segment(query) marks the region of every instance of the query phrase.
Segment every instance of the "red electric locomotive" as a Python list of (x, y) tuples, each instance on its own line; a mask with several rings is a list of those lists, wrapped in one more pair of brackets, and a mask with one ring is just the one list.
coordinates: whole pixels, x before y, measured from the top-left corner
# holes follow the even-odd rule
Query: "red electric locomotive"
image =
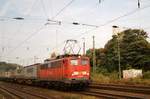
[(59, 86), (59, 85), (67, 87), (70, 86), (77, 86), (84, 87), (88, 85), (90, 81), (90, 69), (89, 58), (85, 56), (77, 55), (61, 55), (63, 56), (59, 56), (55, 59), (47, 60), (42, 64), (41, 64), (39, 68), (38, 73), (39, 78), (37, 78), (41, 81), (44, 81), (49, 82), (50, 86), (51, 84), (54, 85)]
[(67, 89), (71, 87), (72, 88), (80, 89), (85, 88), (89, 85), (90, 81), (90, 69), (89, 58), (85, 56), (77, 55), (62, 55), (60, 56), (55, 57), (57, 58), (47, 60), (43, 63), (30, 65), (16, 70), (12, 72), (13, 75), (8, 76), (10, 77), (5, 77), (3, 78), (7, 81), (10, 81), (20, 83), (32, 84), (33, 85), (51, 86), (55, 88), (59, 88), (64, 89), (62, 88), (67, 88)]
[[(13, 74), (8, 77), (4, 77), (5, 80), (7, 81), (11, 81), (20, 83), (33, 84), (45, 86), (52, 86), (63, 89), (62, 88), (62, 87), (65, 88), (71, 87), (84, 88), (89, 85), (90, 81), (90, 65), (89, 58), (83, 55), (73, 54), (68, 55), (67, 53), (71, 53), (71, 50), (74, 54), (73, 48), (77, 42), (76, 40), (67, 40), (64, 48), (65, 54), (64, 55), (60, 55), (54, 58), (45, 60), (44, 63), (36, 64), (31, 65), (17, 69), (10, 74)], [(67, 52), (67, 48), (69, 48), (69, 51)], [(79, 53), (80, 49), (78, 52)]]

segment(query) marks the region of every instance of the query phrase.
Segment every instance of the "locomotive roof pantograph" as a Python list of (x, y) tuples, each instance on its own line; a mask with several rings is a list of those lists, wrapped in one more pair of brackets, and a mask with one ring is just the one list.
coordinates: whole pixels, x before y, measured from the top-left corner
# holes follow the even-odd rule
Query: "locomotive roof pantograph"
[(79, 54), (81, 49), (81, 48), (78, 43), (78, 41), (73, 39), (68, 39), (70, 40), (66, 40), (66, 41), (63, 51), (64, 49), (64, 54)]

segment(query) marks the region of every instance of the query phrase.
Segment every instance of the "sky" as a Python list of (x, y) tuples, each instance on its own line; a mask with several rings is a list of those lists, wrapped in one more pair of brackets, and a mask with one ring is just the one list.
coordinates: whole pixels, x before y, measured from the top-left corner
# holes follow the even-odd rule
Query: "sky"
[[(92, 36), (95, 36), (95, 44), (96, 48), (103, 48), (106, 43), (112, 38), (112, 26), (115, 25), (119, 27), (119, 31), (123, 31), (124, 29), (131, 28), (137, 28), (144, 29), (147, 33), (150, 38), (150, 23), (149, 25), (150, 19), (150, 0), (140, 0), (140, 8), (138, 8), (137, 0), (0, 0), (0, 60), (13, 63), (17, 63), (25, 66), (31, 64), (39, 62), (43, 62), (44, 59), (49, 58), (51, 53), (55, 52), (58, 54), (62, 54), (65, 43), (66, 40), (71, 39), (77, 39), (82, 49), (82, 44), (85, 39), (86, 49), (92, 48)], [(13, 18), (19, 18), (17, 17), (24, 18), (23, 20), (17, 20)], [(71, 24), (78, 21), (79, 25)], [(78, 50), (77, 46), (75, 51)], [(48, 19), (51, 20), (53, 21), (48, 21)], [(58, 23), (61, 22), (61, 24)]]

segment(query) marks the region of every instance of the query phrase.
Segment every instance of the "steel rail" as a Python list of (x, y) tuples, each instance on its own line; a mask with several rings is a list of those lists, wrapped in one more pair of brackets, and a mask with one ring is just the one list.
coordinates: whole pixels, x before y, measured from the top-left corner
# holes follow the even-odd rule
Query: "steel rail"
[(111, 85), (107, 84), (92, 84), (88, 87), (92, 88), (99, 89), (114, 90), (119, 91), (130, 92), (137, 93), (148, 94), (149, 95), (150, 94), (150, 90), (149, 86), (145, 87), (147, 86), (138, 86), (132, 85), (134, 86), (130, 85), (115, 85), (111, 84), (113, 85), (109, 84)]
[[(107, 90), (99, 89), (100, 90), (96, 89), (98, 90), (94, 89), (91, 89), (87, 90), (84, 92), (81, 93), (84, 94), (89, 93), (89, 95), (101, 97), (102, 96), (100, 95), (104, 95), (104, 98), (110, 97), (116, 99), (122, 98), (121, 99), (123, 98), (128, 99), (148, 99), (148, 97), (150, 96), (141, 94), (133, 93), (135, 94), (127, 92), (123, 92), (111, 90)], [(98, 96), (99, 94), (100, 96)]]
[(3, 89), (12, 94), (16, 96), (20, 99), (24, 99), (28, 97), (29, 98), (30, 97), (32, 99), (55, 99), (53, 98), (44, 96), (38, 93), (39, 94), (35, 93), (32, 93), (32, 91), (26, 91), (23, 89), (18, 88), (20, 87), (15, 88), (12, 86), (13, 87), (7, 86), (4, 87), (6, 88), (2, 87), (0, 88)]
[(11, 97), (12, 97), (12, 99), (15, 97), (15, 99), (17, 98), (20, 99), (25, 99), (23, 97), (14, 92), (13, 92), (6, 88), (4, 88), (0, 86), (0, 90), (7, 94)]
[(96, 85), (109, 86), (115, 86), (126, 87), (130, 87), (135, 88), (136, 87), (137, 88), (150, 89), (150, 86), (146, 85), (134, 85), (120, 84), (107, 84), (95, 82), (92, 82), (91, 85)]
[(115, 99), (118, 98), (116, 99), (122, 98), (120, 99), (124, 98), (127, 99), (125, 98), (129, 99), (127, 98), (132, 99), (149, 99), (150, 95), (150, 86), (133, 85), (129, 85), (117, 84), (119, 85), (115, 84), (107, 84), (95, 83), (91, 83), (91, 85), (89, 85), (89, 88), (83, 92), (81, 92), (82, 94), (94, 96), (98, 97), (111, 98)]

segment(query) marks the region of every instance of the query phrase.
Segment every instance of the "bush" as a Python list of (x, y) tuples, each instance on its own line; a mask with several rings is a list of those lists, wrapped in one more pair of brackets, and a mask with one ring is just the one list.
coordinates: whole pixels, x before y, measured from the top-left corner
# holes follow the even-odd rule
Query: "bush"
[(146, 79), (150, 79), (150, 71), (146, 71), (148, 72), (143, 73), (143, 78)]
[(109, 74), (106, 68), (105, 68), (101, 66), (98, 67), (98, 65), (95, 72), (98, 74), (103, 74), (104, 76), (108, 76)]
[(92, 74), (91, 78), (93, 82), (94, 81), (104, 83), (109, 83), (110, 79), (109, 77), (104, 75), (101, 73), (92, 73)]
[(104, 83), (110, 83), (116, 81), (114, 80), (118, 80), (118, 73), (117, 72), (107, 73), (100, 72), (96, 72), (91, 74), (91, 79), (94, 81)]
[(99, 72), (100, 73), (96, 72), (91, 74), (91, 77), (92, 81), (102, 83), (106, 83), (121, 84), (125, 84), (132, 85), (136, 84), (143, 85), (150, 85), (150, 70), (149, 72), (145, 72), (143, 75), (144, 79), (140, 77), (129, 79), (123, 79), (119, 80), (118, 77), (118, 72), (107, 73), (107, 75), (103, 74)]

